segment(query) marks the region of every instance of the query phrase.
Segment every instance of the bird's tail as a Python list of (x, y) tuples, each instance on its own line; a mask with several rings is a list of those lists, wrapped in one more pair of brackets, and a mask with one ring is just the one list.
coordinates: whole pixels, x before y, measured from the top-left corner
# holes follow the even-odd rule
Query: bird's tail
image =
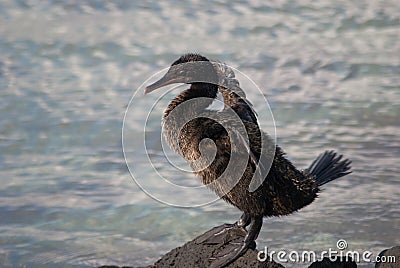
[(337, 153), (333, 151), (326, 151), (317, 157), (306, 171), (307, 172), (315, 177), (316, 182), (317, 186), (320, 186), (331, 181), (346, 175), (350, 173), (351, 165), (350, 167), (351, 161), (348, 159), (342, 159), (344, 155), (337, 155)]

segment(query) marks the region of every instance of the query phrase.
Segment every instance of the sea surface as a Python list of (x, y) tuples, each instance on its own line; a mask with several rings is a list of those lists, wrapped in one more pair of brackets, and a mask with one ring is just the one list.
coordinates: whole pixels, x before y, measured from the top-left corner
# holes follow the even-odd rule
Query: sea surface
[[(264, 219), (264, 225), (257, 241), (259, 249), (294, 251), (336, 249), (338, 239), (345, 239), (349, 250), (370, 251), (376, 256), (381, 250), (400, 244), (400, 4), (397, 0), (313, 1), (309, 0), (233, 1), (228, 5), (221, 1), (122, 1), (2, 0), (0, 8), (0, 267), (95, 267), (100, 265), (143, 266), (151, 264), (165, 253), (217, 225), (237, 220), (241, 212), (220, 200), (207, 205), (183, 208), (168, 205), (148, 195), (161, 190), (156, 168), (185, 185), (200, 185), (197, 178), (162, 165), (163, 150), (160, 144), (160, 119), (162, 111), (173, 94), (166, 94), (146, 120), (151, 107), (164, 91), (144, 96), (141, 91), (145, 82), (154, 74), (167, 67), (183, 53), (197, 52), (230, 65), (250, 77), (268, 100), (275, 121), (277, 142), (299, 168), (305, 168), (325, 149), (335, 149), (353, 161), (353, 173), (323, 187), (323, 191), (313, 204), (290, 216)], [(169, 190), (163, 193), (189, 204), (207, 203), (212, 194), (183, 194), (179, 191)], [(248, 81), (240, 81), (249, 99), (258, 110), (264, 105), (259, 92), (250, 88)], [(147, 183), (147, 194), (135, 183), (133, 176)], [(127, 128), (123, 148), (122, 128), (124, 116)], [(289, 267), (305, 267), (309, 264), (281, 263)], [(270, 120), (261, 113), (259, 120), (269, 126)], [(149, 149), (148, 153), (143, 151), (143, 132)], [(126, 163), (124, 153), (129, 156)]]

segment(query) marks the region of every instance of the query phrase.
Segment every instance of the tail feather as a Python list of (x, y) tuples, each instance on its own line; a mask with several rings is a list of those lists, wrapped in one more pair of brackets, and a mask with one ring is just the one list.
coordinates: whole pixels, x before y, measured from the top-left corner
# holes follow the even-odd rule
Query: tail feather
[(337, 153), (333, 151), (326, 151), (317, 157), (306, 171), (307, 172), (315, 177), (316, 183), (319, 186), (346, 175), (351, 173), (350, 168), (351, 161), (347, 159), (342, 160), (343, 156), (341, 155), (337, 155)]

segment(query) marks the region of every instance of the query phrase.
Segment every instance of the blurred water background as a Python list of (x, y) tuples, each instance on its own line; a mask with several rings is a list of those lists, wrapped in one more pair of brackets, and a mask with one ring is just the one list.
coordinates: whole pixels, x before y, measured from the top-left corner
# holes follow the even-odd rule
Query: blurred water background
[[(193, 51), (228, 63), (251, 77), (262, 89), (269, 101), (276, 121), (278, 142), (298, 167), (306, 167), (323, 149), (336, 149), (353, 160), (353, 174), (327, 185), (318, 200), (300, 212), (290, 216), (264, 220), (263, 229), (257, 241), (260, 249), (267, 245), (271, 250), (324, 250), (335, 247), (337, 239), (346, 239), (350, 250), (370, 250), (376, 254), (385, 248), (400, 244), (400, 161), (400, 2), (396, 0), (378, 1), (349, 1), (273, 0), (265, 4), (261, 1), (233, 1), (228, 5), (221, 1), (122, 1), (2, 0), (0, 7), (0, 267), (90, 267), (109, 264), (140, 266), (151, 264), (163, 254), (218, 224), (235, 221), (240, 215), (239, 211), (221, 201), (198, 208), (184, 209), (167, 206), (152, 199), (141, 191), (130, 176), (123, 157), (121, 141), (121, 130), (124, 113), (132, 94), (150, 75), (166, 67), (183, 53)], [(151, 170), (146, 155), (138, 152), (136, 166), (145, 177)], [(143, 102), (143, 112), (136, 116), (141, 120), (153, 96)], [(147, 134), (159, 137), (159, 126), (157, 122)], [(130, 131), (139, 135), (144, 129), (139, 124)], [(249, 99), (257, 103), (256, 94), (247, 91)], [(194, 181), (198, 180), (189, 174), (181, 180)], [(161, 148), (154, 146), (153, 153), (161, 152)], [(190, 196), (199, 200), (203, 196)]]

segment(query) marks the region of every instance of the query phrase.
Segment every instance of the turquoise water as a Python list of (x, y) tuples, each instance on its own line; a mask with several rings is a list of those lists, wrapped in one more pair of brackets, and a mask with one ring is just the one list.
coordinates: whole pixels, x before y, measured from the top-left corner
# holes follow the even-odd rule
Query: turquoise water
[[(351, 250), (370, 250), (376, 254), (385, 248), (400, 244), (400, 210), (398, 205), (400, 200), (400, 116), (400, 5), (397, 0), (379, 1), (272, 1), (267, 5), (259, 1), (235, 1), (228, 6), (219, 1), (162, 2), (138, 1), (21, 1), (0, 2), (0, 267), (89, 267), (109, 264), (138, 266), (151, 264), (163, 254), (218, 224), (235, 221), (240, 215), (239, 211), (221, 201), (203, 207), (182, 209), (161, 204), (148, 196), (133, 182), (124, 160), (121, 143), (122, 121), (130, 98), (146, 79), (188, 51), (200, 52), (211, 58), (224, 61), (251, 77), (268, 98), (276, 121), (278, 142), (299, 167), (305, 167), (324, 149), (336, 149), (353, 160), (354, 173), (326, 186), (316, 202), (294, 215), (275, 219), (265, 219), (263, 229), (257, 241), (260, 248), (267, 246), (274, 250), (324, 250), (335, 247), (337, 239), (346, 239)], [(134, 166), (145, 176), (150, 173), (146, 154), (137, 153)], [(153, 153), (157, 156), (162, 149), (155, 143), (160, 131), (158, 123), (150, 123), (149, 137), (154, 139)], [(150, 95), (137, 104), (144, 109), (137, 117), (142, 118), (155, 97)], [(142, 126), (133, 124), (132, 137), (143, 132)], [(188, 174), (177, 179), (190, 183), (198, 180)], [(257, 95), (250, 90), (248, 97), (257, 106)], [(204, 196), (189, 196), (201, 201)]]

